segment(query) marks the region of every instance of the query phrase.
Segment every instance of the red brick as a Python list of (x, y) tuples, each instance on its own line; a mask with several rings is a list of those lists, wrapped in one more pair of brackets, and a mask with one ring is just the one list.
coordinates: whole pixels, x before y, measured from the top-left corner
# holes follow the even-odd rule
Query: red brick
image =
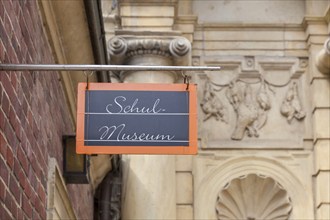
[(9, 38), (5, 29), (4, 20), (3, 18), (2, 21), (0, 19), (0, 33), (1, 39), (3, 43), (4, 46), (8, 45), (9, 41)]
[[(31, 161), (31, 165), (33, 169), (36, 176), (39, 177), (40, 175), (40, 171), (41, 173), (38, 163), (39, 161), (35, 158), (39, 158), (40, 157), (33, 156), (34, 159)], [(33, 155), (35, 155), (34, 153)]]
[(4, 15), (4, 24), (5, 30), (8, 35), (8, 39), (10, 39), (12, 34), (13, 29), (11, 24), (10, 17), (9, 17), (7, 12), (5, 12)]
[(19, 147), (17, 151), (17, 155), (18, 159), (20, 162), (25, 173), (28, 174), (29, 164), (27, 159), (25, 153), (21, 147)]
[[(18, 85), (16, 73), (15, 72), (11, 72), (10, 76), (10, 80), (12, 85), (15, 91), (17, 88), (17, 83)], [(14, 38), (14, 35), (13, 36)]]
[[(22, 112), (25, 118), (27, 116), (28, 108), (29, 108), (27, 100), (25, 96), (24, 91), (23, 93), (22, 108)], [(24, 118), (21, 118), (21, 123), (23, 119)], [(23, 89), (22, 90), (23, 92)]]
[(38, 188), (38, 195), (43, 204), (46, 204), (46, 194), (44, 189), (41, 183), (39, 181)]
[(3, 130), (4, 130), (5, 125), (7, 120), (5, 117), (5, 115), (2, 109), (0, 107), (0, 129)]
[[(1, 42), (0, 40), (0, 60), (4, 60), (6, 54), (6, 50), (5, 47), (2, 40)], [(1, 20), (0, 22), (0, 32), (1, 30)], [(0, 73), (1, 75), (1, 70)], [(1, 36), (1, 32), (0, 34)]]
[(4, 132), (5, 137), (6, 135), (7, 142), (10, 148), (12, 148), (13, 153), (15, 153), (17, 145), (18, 145), (18, 142), (14, 131), (9, 123), (7, 123), (6, 125), (5, 123)]
[(7, 158), (7, 163), (12, 170), (13, 170), (14, 162), (14, 156), (12, 151), (11, 148), (8, 147), (7, 150), (7, 156), (6, 160)]
[(39, 214), (40, 213), (41, 213), (43, 209), (42, 203), (40, 199), (38, 198), (36, 198), (35, 203), (35, 208)]
[(33, 190), (29, 182), (26, 181), (25, 187), (24, 190), (25, 195), (30, 199), (31, 199), (33, 191)]
[(9, 111), (10, 107), (9, 99), (6, 93), (6, 91), (3, 95), (1, 105), (2, 110), (3, 110), (6, 115), (9, 115)]
[(18, 63), (18, 60), (17, 55), (12, 45), (11, 45), (7, 47), (8, 56), (9, 56), (11, 64), (12, 63)]
[[(24, 95), (23, 90), (21, 86), (21, 84), (19, 81), (18, 86), (16, 90), (18, 100), (20, 104), (20, 106), (21, 108), (22, 109), (22, 107), (24, 99)], [(20, 115), (18, 115), (19, 118), (23, 116), (21, 115)], [(22, 115), (22, 110), (21, 111), (21, 113)], [(19, 78), (20, 80), (20, 77)]]
[(5, 188), (5, 182), (4, 184), (3, 180), (0, 179), (0, 201), (2, 201), (3, 202), (5, 198), (6, 191)]
[(24, 172), (22, 170), (22, 168), (19, 162), (15, 157), (14, 160), (14, 174), (18, 180), (20, 173)]
[(7, 143), (2, 133), (0, 133), (0, 154), (3, 155), (4, 159), (6, 157), (7, 147)]
[(40, 214), (41, 215), (41, 219), (46, 219), (46, 211), (44, 208)]
[(22, 209), (18, 209), (17, 218), (19, 220), (23, 219), (23, 213)]
[[(1, 77), (0, 80), (0, 107), (2, 105), (1, 102), (2, 104), (1, 99), (2, 101), (3, 91), (4, 91), (1, 81)], [(2, 49), (0, 46), (0, 52)], [(2, 41), (0, 41), (1, 42), (2, 44)], [(1, 44), (0, 45), (1, 46)]]
[(28, 217), (31, 218), (32, 216), (32, 207), (28, 199), (25, 195), (23, 195), (22, 200), (22, 206), (23, 210)]
[(32, 191), (30, 201), (32, 206), (35, 207), (36, 201), (38, 198), (38, 196), (35, 191)]
[(20, 202), (21, 194), (21, 189), (18, 184), (15, 177), (12, 174), (10, 177), (10, 181), (9, 188), (14, 197), (18, 203)]
[(20, 209), (17, 204), (17, 203), (14, 202), (12, 205), (12, 210), (10, 210), (13, 216), (13, 219), (18, 219), (18, 209)]
[(17, 15), (21, 7), (19, 2), (21, 1), (12, 1), (12, 5), (13, 9), (12, 10), (14, 11), (15, 15)]
[(33, 189), (35, 189), (37, 185), (37, 182), (35, 174), (32, 168), (32, 166), (30, 166), (28, 175), (28, 179), (30, 184)]
[[(31, 89), (30, 89), (28, 84), (24, 76), (29, 74), (27, 73), (23, 73), (25, 74), (22, 74), (21, 82), (21, 86), (24, 94), (26, 98), (27, 104), (30, 100), (31, 96)], [(27, 116), (27, 111), (25, 111), (26, 113)]]
[(19, 175), (18, 180), (20, 185), (23, 190), (25, 190), (25, 189), (27, 186), (27, 176), (23, 173), (25, 172), (20, 172)]
[(16, 136), (20, 142), (21, 137), (19, 136), (21, 135), (20, 132), (20, 124), (16, 116), (16, 114), (13, 108), (10, 108), (9, 117), (10, 125), (11, 123), (12, 128), (14, 128)]
[(0, 5), (0, 23), (2, 19), (3, 22), (4, 16), (5, 8), (1, 0)]
[(12, 218), (9, 212), (4, 208), (5, 204), (1, 203), (0, 204), (0, 219), (7, 220), (12, 219)]
[(41, 218), (37, 211), (35, 210), (33, 210), (33, 214), (32, 219), (37, 220), (41, 219)]
[(13, 202), (14, 204), (14, 199), (12, 195), (7, 191), (6, 190), (6, 195), (4, 203), (6, 207), (8, 210), (12, 210)]
[(0, 176), (3, 180), (6, 185), (8, 185), (9, 181), (9, 175), (8, 168), (4, 160), (4, 158), (3, 160), (1, 156), (0, 158)]

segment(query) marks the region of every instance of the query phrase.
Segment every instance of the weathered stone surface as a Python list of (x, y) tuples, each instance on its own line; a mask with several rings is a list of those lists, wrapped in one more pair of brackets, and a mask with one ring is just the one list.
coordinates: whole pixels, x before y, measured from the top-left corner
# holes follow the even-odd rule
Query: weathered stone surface
[(330, 144), (328, 140), (318, 140), (314, 147), (315, 166), (315, 170), (314, 173), (318, 173), (320, 170), (327, 171), (325, 170), (330, 170), (330, 163), (329, 159), (330, 151)]
[(177, 172), (176, 175), (176, 198), (177, 204), (192, 204), (193, 202), (193, 183), (192, 174), (189, 172)]
[(194, 219), (193, 216), (193, 206), (191, 205), (177, 205), (177, 215), (176, 219), (179, 220), (189, 220)]
[[(124, 16), (120, 17), (124, 23), (122, 29), (133, 30), (178, 30), (193, 43), (187, 64), (199, 66), (222, 66), (221, 72), (206, 72), (194, 74), (193, 81), (198, 84), (198, 111), (200, 148), (198, 157), (176, 157), (175, 162), (176, 202), (181, 202), (176, 209), (176, 217), (186, 219), (218, 219), (214, 205), (220, 192), (231, 180), (250, 175), (259, 175), (271, 178), (284, 190), (291, 199), (292, 210), (290, 219), (326, 219), (329, 214), (329, 205), (321, 202), (321, 194), (329, 192), (322, 188), (328, 183), (325, 179), (329, 172), (329, 108), (330, 104), (329, 89), (329, 77), (316, 66), (321, 59), (317, 58), (328, 36), (330, 24), (329, 16), (330, 12), (328, 1), (276, 1), (253, 2), (232, 1), (184, 1), (157, 3), (160, 12), (164, 8), (164, 16), (158, 16), (154, 8), (155, 4), (144, 0), (138, 1), (126, 1), (120, 6)], [(170, 75), (136, 72), (121, 78), (128, 82), (151, 82), (155, 79), (174, 82)], [(169, 65), (174, 63), (139, 54), (136, 58), (128, 62), (136, 64), (146, 64), (152, 60), (160, 64)], [(314, 174), (319, 174), (317, 185), (313, 184)], [(242, 118), (249, 110), (253, 117)], [(185, 191), (181, 191), (184, 182), (189, 183)], [(232, 135), (240, 128), (243, 135)], [(186, 198), (193, 198), (193, 203), (186, 204)], [(317, 190), (319, 203), (315, 200)], [(193, 189), (188, 188), (193, 181)], [(251, 192), (245, 189), (243, 194)], [(135, 32), (135, 37), (140, 38)]]
[(192, 169), (193, 156), (189, 155), (177, 155), (176, 158), (176, 171), (190, 171), (191, 173)]
[(316, 188), (316, 206), (320, 206), (322, 204), (329, 204), (330, 202), (330, 187), (329, 189), (330, 183), (330, 172), (326, 171), (321, 171), (315, 176)]

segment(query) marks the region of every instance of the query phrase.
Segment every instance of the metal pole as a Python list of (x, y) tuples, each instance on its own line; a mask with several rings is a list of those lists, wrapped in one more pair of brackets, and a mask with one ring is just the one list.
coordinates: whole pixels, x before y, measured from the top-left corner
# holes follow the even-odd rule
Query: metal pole
[(218, 71), (222, 68), (220, 67), (194, 66), (148, 66), (126, 65), (80, 65), (76, 64), (72, 65), (71, 64), (67, 65), (63, 64), (0, 64), (0, 71), (133, 71), (131, 70), (138, 71), (179, 71)]

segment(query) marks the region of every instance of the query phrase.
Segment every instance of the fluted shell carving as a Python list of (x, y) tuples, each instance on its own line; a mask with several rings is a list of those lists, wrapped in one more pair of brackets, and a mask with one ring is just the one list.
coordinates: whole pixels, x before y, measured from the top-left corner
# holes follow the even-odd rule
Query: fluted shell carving
[(269, 177), (260, 176), (255, 174), (251, 174), (234, 179), (225, 186), (219, 194), (217, 199), (216, 206), (217, 220), (238, 219), (251, 220), (262, 219), (273, 220), (282, 219), (289, 219), (292, 209), (291, 201), (286, 190), (278, 183)]
[(125, 39), (124, 38), (115, 36), (116, 37), (111, 38), (108, 42), (108, 52), (112, 55), (118, 56), (119, 55), (124, 55), (126, 53), (127, 47), (127, 43)]
[(177, 56), (185, 56), (189, 52), (191, 48), (191, 44), (190, 43), (187, 39), (183, 38), (177, 38), (173, 40), (172, 40), (170, 44), (170, 51), (172, 55)]

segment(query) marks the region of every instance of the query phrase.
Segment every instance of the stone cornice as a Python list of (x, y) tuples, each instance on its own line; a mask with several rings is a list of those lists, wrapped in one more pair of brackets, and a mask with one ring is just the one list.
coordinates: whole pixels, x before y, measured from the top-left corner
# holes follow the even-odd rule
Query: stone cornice
[(265, 24), (260, 23), (256, 24), (250, 23), (251, 24), (235, 23), (220, 23), (222, 24), (216, 23), (205, 23), (201, 24), (197, 24), (196, 26), (196, 30), (217, 30), (221, 29), (230, 30), (238, 30), (236, 29), (243, 30), (255, 29), (274, 30), (283, 30), (281, 29), (290, 30), (302, 30), (302, 24), (271, 24), (263, 23)]
[(316, 16), (305, 16), (303, 20), (302, 25), (306, 31), (306, 28), (307, 30), (308, 25), (317, 24), (326, 24), (326, 16), (322, 17), (324, 16), (314, 17)]

